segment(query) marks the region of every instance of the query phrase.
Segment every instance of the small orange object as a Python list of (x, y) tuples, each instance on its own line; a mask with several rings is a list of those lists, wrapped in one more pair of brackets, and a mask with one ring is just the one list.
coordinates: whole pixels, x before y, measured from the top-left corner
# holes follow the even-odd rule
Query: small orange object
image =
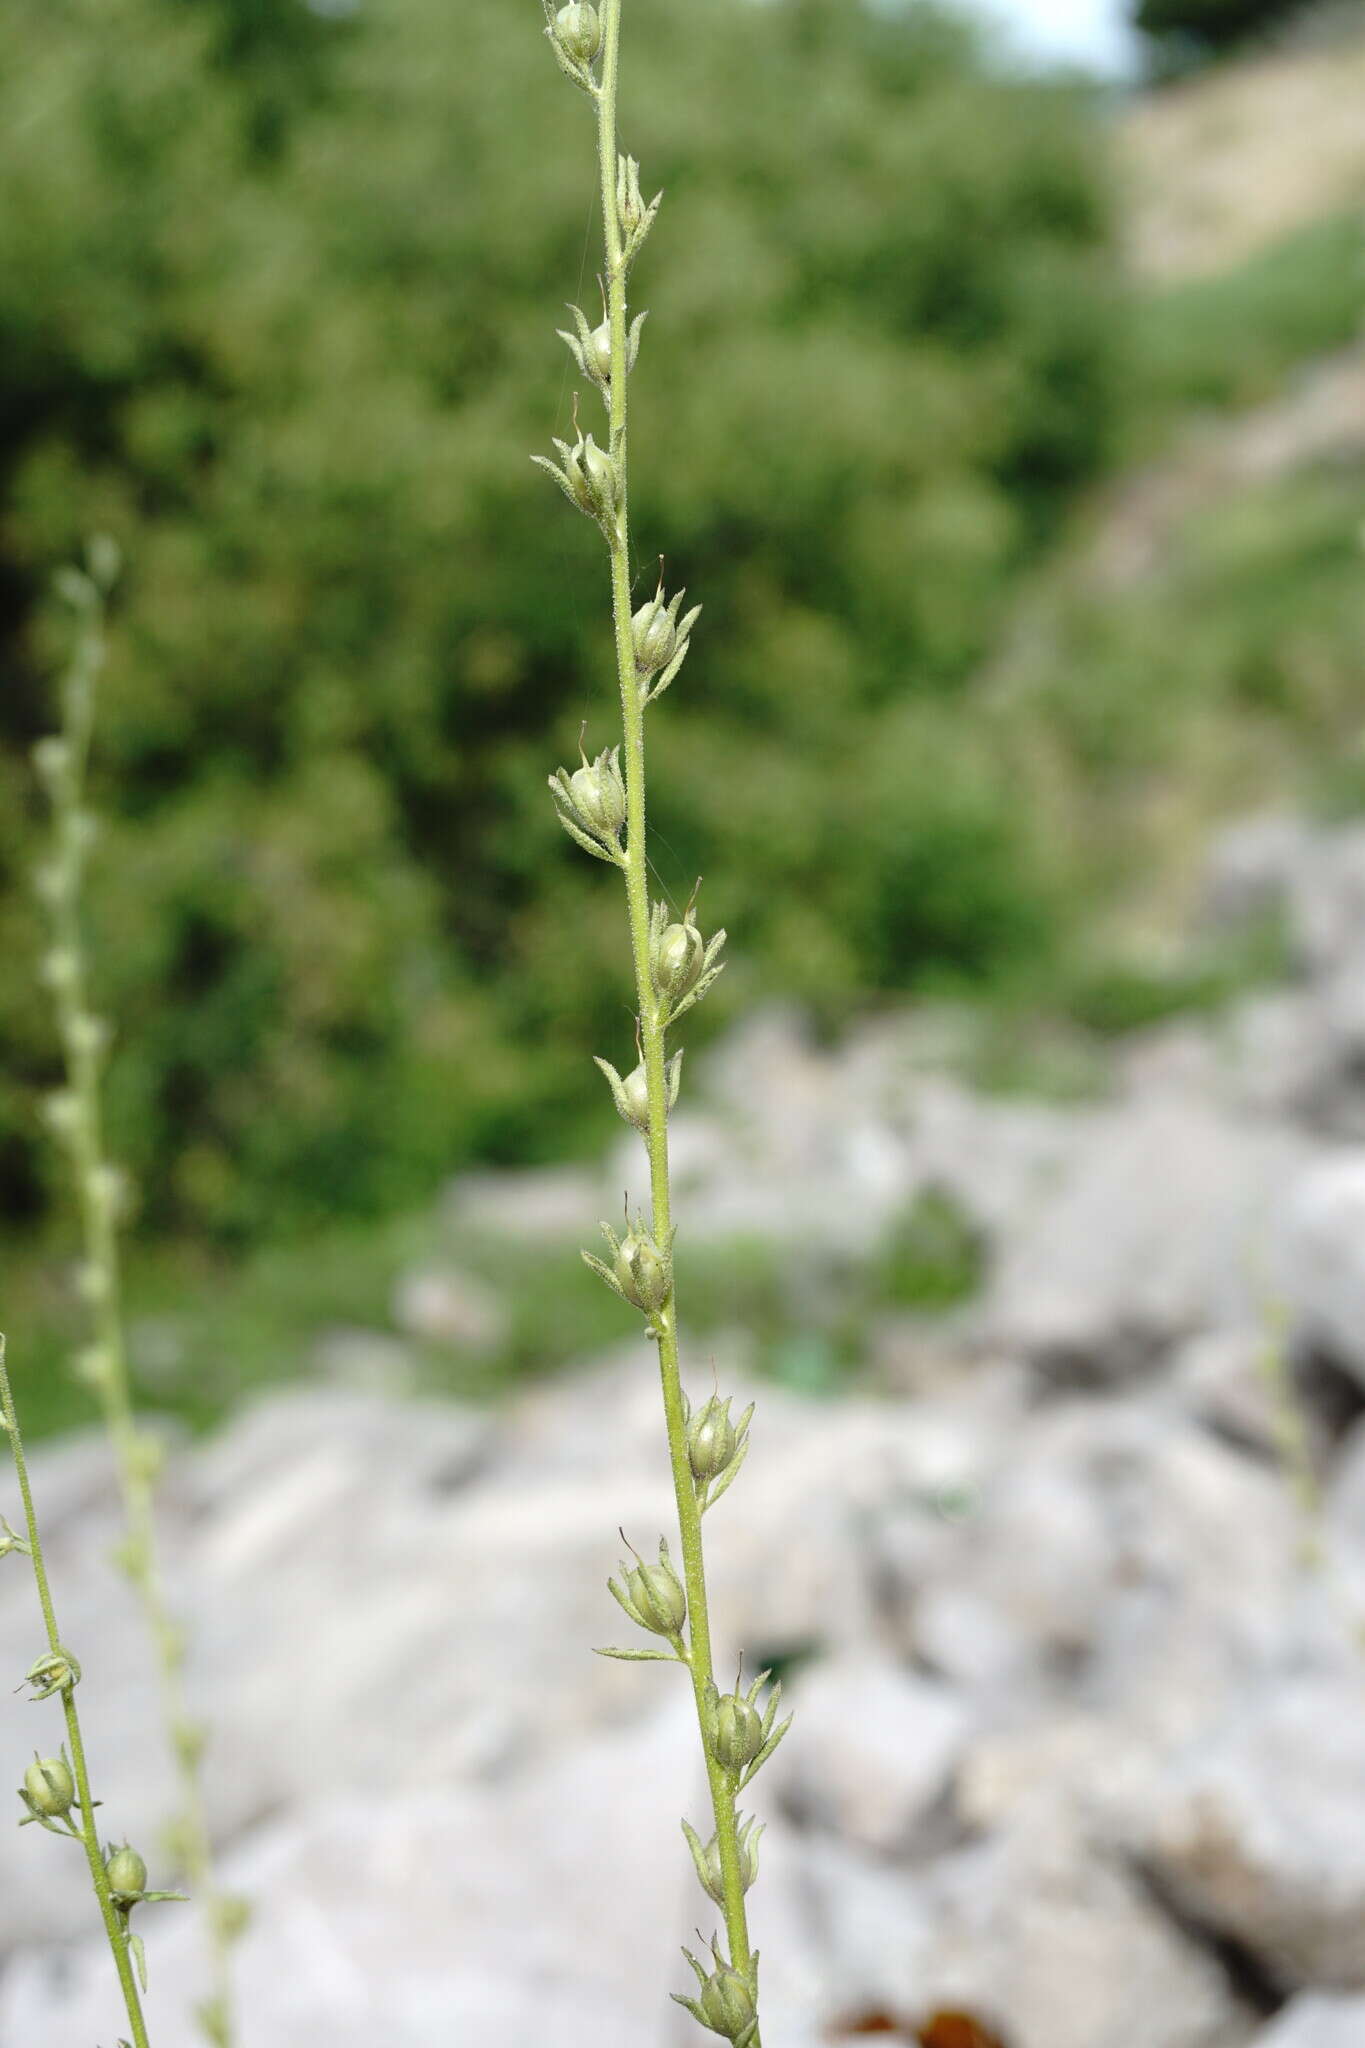
[(915, 2037), (921, 2048), (1007, 2048), (1001, 2038), (968, 2013), (955, 2010), (942, 2010), (935, 2013), (920, 2029)]

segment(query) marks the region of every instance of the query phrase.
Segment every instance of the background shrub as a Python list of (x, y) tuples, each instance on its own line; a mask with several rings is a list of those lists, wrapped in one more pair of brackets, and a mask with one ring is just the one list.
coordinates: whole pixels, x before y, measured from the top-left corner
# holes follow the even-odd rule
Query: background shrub
[[(96, 525), (118, 534), (130, 564), (101, 716), (101, 811), (114, 818), (95, 898), (104, 995), (125, 1044), (111, 1077), (115, 1145), (144, 1182), (149, 1222), (231, 1238), (400, 1203), (462, 1157), (525, 1158), (564, 1142), (584, 1043), (629, 1050), (613, 901), (562, 841), (543, 787), (550, 727), (566, 759), (582, 720), (605, 727), (613, 688), (600, 604), (562, 597), (597, 561), (519, 457), (570, 390), (545, 348), (545, 278), (591, 304), (583, 250), (594, 195), (562, 174), (580, 119), (517, 8), (380, 0), (348, 17), (246, 0), (13, 0), (0, 19), (0, 594), (5, 1082), (0, 1099), (0, 1202), (12, 1217), (37, 1214), (44, 1196), (28, 1091), (51, 1065), (23, 880), (34, 837), (25, 746), (38, 730), (55, 638), (40, 598), (48, 570)], [(686, 895), (706, 848), (706, 920), (740, 928), (751, 973), (839, 1011), (869, 992), (993, 974), (1040, 945), (1056, 885), (967, 690), (1005, 604), (1111, 442), (1120, 323), (1096, 139), (1076, 91), (992, 76), (970, 31), (928, 10), (876, 11), (846, 0), (639, 2), (633, 87), (671, 205), (669, 246), (636, 283), (658, 318), (646, 331), (634, 531), (707, 598), (657, 818), (668, 890)]]

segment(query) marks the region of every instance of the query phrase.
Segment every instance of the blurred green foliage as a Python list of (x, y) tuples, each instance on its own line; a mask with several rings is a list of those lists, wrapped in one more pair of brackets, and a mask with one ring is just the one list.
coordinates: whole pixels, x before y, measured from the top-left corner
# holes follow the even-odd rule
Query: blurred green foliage
[[(234, 1241), (407, 1203), (460, 1159), (543, 1157), (607, 1111), (586, 1056), (628, 1057), (631, 1033), (615, 888), (558, 833), (544, 781), (587, 721), (590, 746), (615, 729), (601, 549), (526, 459), (570, 420), (561, 301), (595, 297), (589, 127), (540, 42), (537, 7), (375, 0), (349, 14), (261, 0), (12, 0), (0, 15), (0, 371), (1, 945), (0, 1206), (31, 1217), (45, 1198), (31, 1092), (52, 1070), (51, 1029), (31, 973), (40, 938), (25, 886), (37, 826), (25, 747), (43, 728), (61, 634), (42, 597), (51, 569), (97, 526), (116, 534), (128, 560), (100, 723), (98, 793), (105, 826), (92, 909), (103, 1003), (119, 1022), (110, 1117), (154, 1225)], [(650, 314), (635, 392), (634, 516), (644, 591), (658, 550), (706, 608), (687, 669), (660, 712), (654, 859), (675, 899), (704, 867), (703, 921), (731, 926), (736, 960), (708, 1016), (760, 981), (840, 1015), (867, 992), (990, 977), (1047, 949), (1059, 888), (968, 683), (1016, 586), (1112, 443), (1121, 330), (1097, 137), (1075, 90), (993, 76), (968, 30), (939, 15), (834, 1), (635, 0), (623, 137), (669, 200), (635, 285)]]
[(881, 1301), (895, 1308), (926, 1311), (945, 1310), (971, 1298), (982, 1282), (985, 1262), (984, 1249), (977, 1231), (949, 1192), (932, 1188), (921, 1192), (891, 1226), (874, 1267), (874, 1284)]
[(1137, 0), (1133, 10), (1134, 25), (1155, 43), (1159, 68), (1185, 70), (1209, 56), (1232, 48), (1306, 10), (1309, 0)]
[(1190, 410), (1227, 410), (1271, 400), (1298, 364), (1350, 344), (1361, 333), (1365, 227), (1359, 208), (1345, 213), (1314, 222), (1251, 256), (1230, 273), (1184, 280), (1134, 301), (1129, 366), (1134, 380), (1127, 412), (1133, 455), (1148, 453)]
[[(1169, 946), (1211, 822), (1270, 806), (1345, 814), (1362, 808), (1361, 650), (1365, 645), (1365, 574), (1358, 523), (1365, 464), (1345, 450), (1259, 478), (1235, 462), (1223, 476), (1198, 435), (1178, 470), (1153, 493), (1139, 471), (1113, 514), (1125, 538), (1118, 546), (1111, 527), (1109, 574), (1081, 550), (1061, 560), (1034, 597), (1029, 629), (995, 677), (1002, 716), (1011, 727), (1024, 797), (1059, 858), (1084, 861), (1093, 895), (1111, 921), (1160, 927)], [(1274, 931), (1251, 931), (1234, 955), (1145, 965), (1083, 955), (1097, 943), (1094, 929), (1055, 978), (1054, 991), (1079, 1019), (1100, 1030), (1128, 1028), (1180, 1007), (1208, 1006), (1250, 982), (1283, 972), (1284, 956)]]

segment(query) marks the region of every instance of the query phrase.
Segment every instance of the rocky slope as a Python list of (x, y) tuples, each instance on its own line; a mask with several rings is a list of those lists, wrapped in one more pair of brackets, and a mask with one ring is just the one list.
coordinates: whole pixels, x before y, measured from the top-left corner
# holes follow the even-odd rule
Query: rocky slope
[(1241, 60), (1139, 100), (1119, 127), (1120, 161), (1132, 262), (1139, 275), (1158, 283), (1202, 275), (1232, 266), (1265, 245), (1325, 215), (1365, 202), (1365, 126), (1359, 115), (1365, 88), (1365, 47), (1357, 9), (1343, 8), (1335, 34), (1314, 45)]
[[(870, 1336), (865, 1392), (821, 1402), (762, 1385), (750, 1464), (709, 1525), (720, 1640), (785, 1668), (797, 1720), (755, 1800), (768, 1825), (754, 1907), (773, 2048), (849, 2042), (868, 2032), (939, 2046), (956, 2012), (1002, 2048), (1351, 2048), (1365, 2033), (1365, 837), (1262, 819), (1221, 843), (1202, 913), (1214, 925), (1274, 909), (1287, 927), (1294, 977), (1211, 1022), (1164, 1027), (1125, 1048), (1100, 1099), (1062, 1105), (989, 1098), (944, 1075), (925, 1020), (890, 1021), (822, 1052), (784, 1015), (761, 1018), (721, 1049), (676, 1122), (684, 1242), (737, 1232), (770, 1240), (792, 1268), (869, 1256), (886, 1221), (931, 1187), (969, 1216), (988, 1253), (980, 1296), (946, 1317), (886, 1316)], [(320, 1385), (267, 1399), (208, 1445), (172, 1448), (164, 1506), (180, 1601), (193, 1617), (192, 1684), (214, 1728), (209, 1781), (230, 1875), (256, 1905), (240, 1961), (246, 2038), (257, 2048), (446, 2048), (446, 2043), (681, 2048), (693, 2025), (663, 1994), (682, 1983), (676, 1944), (709, 1923), (677, 1826), (704, 1813), (688, 1707), (674, 1674), (604, 1662), (618, 1521), (642, 1547), (671, 1520), (650, 1353), (630, 1342), (494, 1413)], [(34, 1464), (110, 1823), (151, 1840), (168, 1795), (137, 1631), (107, 1555), (115, 1527), (106, 1457), (94, 1439), (47, 1447)], [(62, 1845), (30, 1830), (0, 1836), (0, 2041), (80, 2048), (115, 2033), (107, 1960), (89, 1943), (87, 1902)], [(614, 1207), (637, 1163), (626, 1145), (600, 1173), (483, 1179), (452, 1191), (453, 1246), (471, 1215), (557, 1247), (564, 1213)], [(187, 2044), (200, 1957), (188, 1909), (147, 1909), (155, 2032)], [(0, 1661), (18, 1676), (35, 1650), (32, 1587), (15, 1559), (0, 1567)], [(6, 1755), (58, 1737), (51, 1708), (0, 1704)], [(746, 1387), (752, 1332), (714, 1347), (722, 1386)], [(451, 1299), (457, 1278), (428, 1273), (407, 1300)]]

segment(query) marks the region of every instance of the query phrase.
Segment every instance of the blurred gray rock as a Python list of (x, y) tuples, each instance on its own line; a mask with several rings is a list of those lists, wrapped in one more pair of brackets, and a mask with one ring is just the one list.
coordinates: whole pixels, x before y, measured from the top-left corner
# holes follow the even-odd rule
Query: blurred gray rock
[(1289, 1360), (1268, 1364), (1274, 1334), (1264, 1328), (1231, 1326), (1203, 1333), (1181, 1346), (1172, 1363), (1172, 1393), (1187, 1411), (1222, 1436), (1265, 1455), (1279, 1455), (1285, 1427), (1283, 1403), (1297, 1400), (1292, 1379), (1279, 1377), (1292, 1372)]
[(312, 1346), (309, 1363), (312, 1371), (325, 1383), (346, 1393), (399, 1399), (416, 1391), (418, 1365), (409, 1346), (399, 1338), (383, 1331), (342, 1326), (325, 1331)]
[(1001, 1349), (1017, 1348), (1053, 1375), (1091, 1382), (1120, 1379), (1149, 1365), (1171, 1344), (1224, 1324), (1250, 1321), (1280, 1192), (1310, 1154), (1307, 1142), (1292, 1132), (1224, 1114), (1189, 1094), (1136, 1098), (1094, 1119), (1027, 1222), (1004, 1244), (985, 1313), (992, 1338)]
[[(508, 1237), (571, 1243), (583, 1227), (583, 1218), (599, 1216), (608, 1200), (602, 1175), (591, 1169), (568, 1165), (529, 1170), (489, 1170), (464, 1173), (448, 1184), (443, 1203), (445, 1221), (456, 1234), (489, 1232)], [(608, 1204), (614, 1212), (620, 1203), (618, 1194), (611, 1196)]]
[(1091, 1849), (1061, 1808), (1029, 1813), (1021, 1824), (947, 1855), (921, 1874), (897, 1873), (845, 1849), (812, 1865), (808, 1878), (815, 1903), (817, 1940), (839, 1957), (852, 2008), (879, 2009), (897, 2018), (907, 2035), (939, 2009), (966, 2011), (1016, 2048), (1243, 2048), (1254, 2026), (1212, 1956), (1188, 1942), (1119, 1859)]
[(1365, 2039), (1365, 1998), (1306, 1993), (1293, 1999), (1267, 2028), (1256, 2035), (1253, 2048), (1358, 2048)]
[(1080, 1396), (1027, 1417), (992, 1446), (995, 1462), (979, 1477), (974, 1500), (952, 1523), (902, 1511), (879, 1528), (883, 1608), (897, 1617), (907, 1649), (946, 1678), (992, 1697), (1055, 1702), (1060, 1696), (1147, 1717), (1173, 1740), (1208, 1714), (1219, 1697), (1273, 1659), (1296, 1576), (1297, 1518), (1281, 1477), (1181, 1417), (1172, 1406), (1130, 1393), (1127, 1398)]
[(1206, 857), (1199, 917), (1203, 928), (1236, 932), (1257, 920), (1287, 916), (1313, 850), (1314, 836), (1308, 823), (1291, 815), (1272, 813), (1253, 816), (1224, 829), (1215, 839)]
[(1352, 1148), (1316, 1164), (1296, 1178), (1286, 1199), (1284, 1227), (1284, 1290), (1299, 1341), (1321, 1350), (1365, 1387), (1365, 1149)]
[[(563, 1764), (504, 1787), (455, 1786), (441, 1768), (401, 1796), (380, 1780), (363, 1796), (313, 1795), (293, 1817), (267, 1825), (230, 1865), (230, 1879), (259, 1904), (240, 1952), (240, 1991), (247, 2040), (275, 2048), (436, 2048), (442, 2043), (538, 2042), (552, 2015), (556, 2048), (668, 2048), (677, 2038), (666, 1993), (687, 1981), (677, 1943), (704, 1908), (677, 1824), (679, 1814), (695, 1803), (700, 1766), (690, 1736), (691, 1702), (675, 1693), (672, 1704), (629, 1737), (597, 1738)], [(0, 1985), (0, 2039), (81, 2048), (114, 2032), (116, 1996), (106, 1950), (88, 1943), (73, 1957), (21, 1960)], [(191, 1916), (185, 1909), (148, 1907), (143, 1928), (150, 1966), (149, 2029), (158, 2041), (190, 2043), (202, 1961)]]
[(1365, 827), (1355, 826), (1311, 835), (1290, 868), (1288, 879), (1288, 903), (1294, 948), (1304, 971), (1315, 976), (1334, 973), (1365, 948)]
[(945, 1798), (971, 1724), (971, 1714), (962, 1697), (940, 1681), (924, 1678), (873, 1652), (862, 1652), (822, 1661), (802, 1672), (782, 1709), (795, 1709), (796, 1721), (772, 1763), (767, 1790), (806, 1823), (828, 1830), (844, 1840), (884, 1855), (907, 1854), (921, 1839), (935, 1806)]
[[(688, 1365), (689, 1384), (758, 1398), (749, 1465), (706, 1526), (719, 1675), (781, 1658), (798, 1721), (749, 1801), (769, 1826), (752, 1907), (773, 2048), (831, 2048), (880, 2011), (909, 2039), (938, 2007), (975, 2013), (1017, 2048), (1356, 2048), (1365, 2038), (1365, 1335), (1365, 1149), (1341, 1141), (1365, 1121), (1365, 837), (1263, 819), (1217, 849), (1204, 916), (1220, 930), (1282, 914), (1297, 980), (1136, 1036), (1107, 1060), (1107, 1093), (1063, 1104), (989, 1097), (961, 1079), (971, 1035), (950, 1012), (877, 1018), (836, 1046), (817, 1045), (792, 1011), (762, 1012), (701, 1062), (673, 1125), (683, 1238), (764, 1237), (789, 1280), (796, 1327), (857, 1294), (907, 1210), (931, 1190), (959, 1210), (986, 1250), (983, 1295), (938, 1319), (870, 1302), (870, 1391), (817, 1401), (748, 1380), (764, 1332), (716, 1336)], [(229, 1876), (258, 1902), (242, 1958), (244, 2037), (255, 2048), (447, 2048), (450, 2042), (687, 2048), (696, 2028), (665, 1996), (684, 1982), (675, 1943), (716, 1918), (696, 1887), (677, 1823), (710, 1830), (690, 1697), (679, 1673), (593, 1657), (630, 1632), (604, 1589), (626, 1537), (645, 1551), (676, 1526), (653, 1352), (623, 1317), (621, 1345), (580, 1372), (516, 1389), (495, 1412), (411, 1398), (419, 1346), (496, 1349), (506, 1314), (474, 1275), (482, 1235), (573, 1249), (641, 1171), (634, 1138), (603, 1168), (464, 1176), (447, 1195), (444, 1253), (398, 1282), (393, 1333), (324, 1331), (309, 1387), (258, 1401), (208, 1444), (174, 1443), (161, 1500), (171, 1599), (190, 1621), (189, 1691), (211, 1725), (206, 1792)], [(137, 1612), (108, 1559), (119, 1525), (107, 1451), (91, 1435), (38, 1449), (33, 1465), (64, 1631), (86, 1666), (81, 1696), (107, 1827), (153, 1846), (173, 1800)], [(0, 2041), (72, 2048), (116, 2036), (107, 1962), (58, 1843), (0, 1828)], [(146, 1920), (156, 2038), (188, 2043), (201, 1970), (194, 1912), (168, 1906)], [(1263, 1373), (1269, 1307), (1284, 1303), (1294, 1364), (1318, 1377), (1307, 1418), (1320, 1504), (1294, 1497), (1282, 1425), (1304, 1382)], [(31, 1579), (13, 1558), (0, 1567), (0, 1665), (18, 1677), (41, 1645)], [(60, 1740), (59, 1715), (0, 1689), (0, 1753), (21, 1762)], [(1256, 1979), (1298, 1993), (1269, 2024), (1237, 1988)], [(1223, 1939), (1247, 1960), (1231, 1979)]]
[(1231, 1712), (1207, 1726), (1185, 1754), (1176, 1758), (1153, 1807), (1146, 1834), (1137, 1846), (1164, 1886), (1192, 1915), (1244, 1943), (1283, 1983), (1358, 1988), (1365, 1982), (1365, 1667), (1338, 1678), (1292, 1677), (1259, 1687)]
[(1059, 1811), (1047, 1825), (1032, 1813), (1019, 1826), (959, 1852), (936, 1875), (931, 1947), (925, 1958), (922, 1991), (928, 2009), (962, 2007), (994, 2023), (1015, 2048), (1232, 2048), (1248, 2040), (1250, 2015), (1240, 2007), (1219, 1964), (1172, 1925), (1121, 1861), (1091, 1849)]
[(401, 1276), (394, 1291), (393, 1310), (394, 1322), (403, 1333), (424, 1343), (483, 1353), (494, 1351), (506, 1340), (509, 1318), (505, 1307), (493, 1291), (472, 1275), (448, 1266), (417, 1269)]
[[(1322, 1576), (1359, 1630), (1365, 1630), (1365, 1420), (1357, 1421), (1344, 1438), (1323, 1493), (1318, 1521), (1310, 1533), (1324, 1551)], [(1365, 1653), (1365, 1634), (1361, 1634), (1357, 1646)]]

